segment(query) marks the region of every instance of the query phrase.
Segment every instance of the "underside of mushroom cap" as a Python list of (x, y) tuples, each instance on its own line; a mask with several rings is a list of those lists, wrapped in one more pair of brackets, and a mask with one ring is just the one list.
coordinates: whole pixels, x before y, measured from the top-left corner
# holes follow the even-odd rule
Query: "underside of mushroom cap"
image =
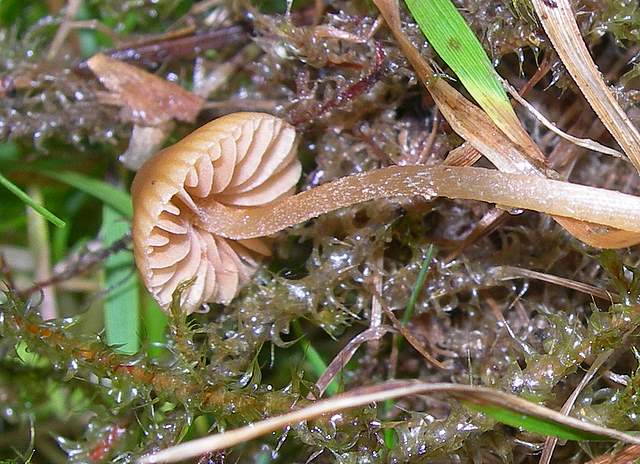
[(168, 310), (175, 290), (183, 283), (190, 282), (181, 294), (180, 303), (182, 309), (190, 313), (199, 309), (204, 302), (228, 304), (256, 270), (260, 257), (271, 254), (262, 238), (237, 241), (214, 235), (198, 227), (194, 219), (199, 210), (199, 203), (215, 201), (228, 206), (251, 207), (267, 204), (291, 193), (300, 177), (301, 166), (296, 154), (296, 136), (294, 128), (281, 119), (262, 113), (235, 113), (215, 120), (198, 129), (179, 142), (159, 152), (146, 162), (138, 172), (132, 185), (132, 194), (134, 209), (133, 228), (134, 252), (136, 263), (146, 286), (163, 309)]

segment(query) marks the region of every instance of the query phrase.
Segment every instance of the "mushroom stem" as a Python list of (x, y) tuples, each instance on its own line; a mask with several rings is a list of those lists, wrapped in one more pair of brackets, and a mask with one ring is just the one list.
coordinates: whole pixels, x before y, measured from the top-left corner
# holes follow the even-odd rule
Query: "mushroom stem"
[(640, 232), (640, 198), (618, 192), (532, 176), (471, 167), (455, 167), (394, 166), (345, 177), (293, 196), (288, 196), (267, 204), (251, 208), (226, 207), (214, 199), (203, 199), (198, 202), (197, 225), (204, 230), (235, 240), (263, 237), (337, 209), (375, 199), (392, 197), (421, 195), (430, 198), (437, 196), (460, 199), (471, 199), (494, 203), (507, 208), (527, 209), (558, 216), (567, 217), (633, 232)]

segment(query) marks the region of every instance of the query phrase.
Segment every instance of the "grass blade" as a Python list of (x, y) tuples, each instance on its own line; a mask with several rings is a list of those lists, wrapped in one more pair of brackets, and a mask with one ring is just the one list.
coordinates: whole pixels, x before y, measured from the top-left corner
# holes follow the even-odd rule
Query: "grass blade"
[(439, 56), (448, 64), (468, 90), (478, 101), (482, 106), (486, 105), (491, 110), (486, 113), (513, 112), (506, 93), (498, 79), (495, 71), (489, 59), (477, 38), (468, 26), (465, 20), (452, 3), (448, 0), (406, 0), (406, 5), (422, 31)]
[[(36, 213), (34, 209), (27, 209), (26, 213), (27, 219), (27, 231), (29, 247), (35, 261), (35, 265), (33, 277), (36, 282), (49, 280), (52, 276), (51, 257), (50, 236), (48, 224), (42, 216)], [(39, 308), (40, 314), (43, 320), (57, 319), (58, 315), (56, 304), (56, 294), (54, 286), (49, 285), (41, 288), (42, 302)], [(43, 196), (40, 187), (33, 185), (28, 188), (28, 193), (31, 199), (37, 204), (43, 204)]]
[(604, 81), (600, 72), (590, 55), (579, 30), (571, 4), (568, 0), (555, 0), (551, 2), (543, 0), (533, 0), (533, 5), (540, 20), (555, 49), (566, 68), (599, 118), (623, 149), (638, 171), (640, 171), (640, 133), (623, 110)]
[(602, 436), (547, 419), (525, 414), (511, 410), (507, 408), (492, 404), (479, 406), (468, 402), (462, 402), (468, 407), (483, 413), (491, 417), (499, 422), (512, 427), (519, 428), (545, 436), (552, 436), (563, 440), (586, 441), (594, 441), (603, 440)]
[(147, 352), (152, 357), (157, 357), (161, 355), (163, 351), (161, 347), (154, 345), (164, 343), (166, 330), (168, 323), (168, 315), (161, 309), (157, 303), (146, 290), (142, 290), (144, 296), (142, 297), (143, 309), (143, 323), (146, 340), (148, 344)]
[(100, 200), (122, 215), (126, 218), (130, 219), (133, 214), (131, 199), (129, 194), (100, 180), (89, 177), (79, 173), (69, 171), (61, 172), (57, 172), (43, 171), (42, 174), (78, 189)]
[[(297, 320), (292, 323), (294, 334), (300, 338), (301, 346), (305, 355), (305, 359), (308, 363), (313, 373), (320, 379), (326, 371), (328, 366), (320, 354), (308, 340), (303, 332), (300, 324)], [(339, 390), (339, 373), (328, 385), (325, 391), (330, 396), (335, 395)]]
[[(119, 351), (128, 354), (133, 354), (137, 352), (139, 347), (139, 290), (137, 274), (134, 266), (132, 253), (128, 250), (122, 250), (108, 258), (105, 263), (105, 283), (108, 293), (105, 302), (104, 312), (107, 343), (111, 346), (116, 345)], [(103, 222), (101, 230), (102, 239), (105, 246), (109, 246), (130, 230), (129, 221), (108, 205), (103, 205)]]
[(28, 194), (23, 191), (8, 179), (0, 173), (0, 184), (6, 188), (12, 193), (18, 197), (19, 199), (57, 227), (65, 227), (66, 223), (55, 215), (49, 211), (40, 204), (32, 199)]
[(209, 452), (233, 446), (297, 423), (315, 418), (322, 415), (386, 400), (420, 394), (447, 394), (473, 404), (474, 408), (480, 407), (487, 411), (502, 422), (517, 422), (517, 426), (526, 425), (531, 427), (533, 431), (544, 431), (574, 440), (591, 440), (614, 439), (627, 443), (640, 444), (640, 438), (617, 430), (602, 427), (567, 416), (550, 409), (530, 402), (513, 395), (488, 388), (445, 383), (428, 383), (411, 380), (404, 381), (391, 381), (368, 387), (359, 388), (332, 398), (314, 402), (285, 414), (273, 417), (235, 429), (190, 441), (174, 446), (156, 453), (147, 455), (138, 460), (138, 464), (148, 464), (164, 462), (176, 462), (199, 456)]
[[(318, 378), (327, 370), (327, 365), (322, 357), (309, 341), (303, 339), (301, 342), (307, 360), (311, 366), (314, 373)], [(338, 392), (339, 388), (339, 382), (338, 384), (339, 373), (330, 383), (325, 390), (328, 396), (333, 396)]]
[[(415, 285), (413, 288), (401, 320), (400, 321), (401, 329), (405, 327), (411, 318), (418, 298), (425, 284), (431, 262), (436, 249), (434, 245), (430, 244), (427, 250), (427, 254), (423, 260)], [(384, 440), (387, 447), (391, 450), (395, 445), (396, 441), (394, 431), (386, 428), (384, 431)], [(394, 342), (399, 352), (404, 340), (409, 333), (401, 330), (399, 335), (394, 335)], [(383, 406), (385, 416), (394, 406), (395, 402), (392, 400), (386, 400)], [(431, 356), (429, 352), (418, 350), (429, 361), (433, 364), (438, 365), (437, 360)], [(394, 318), (393, 313), (388, 313), (389, 318)], [(410, 343), (415, 340), (409, 339)]]
[(514, 143), (526, 148), (529, 155), (533, 155), (541, 161), (544, 161), (544, 156), (535, 146), (522, 127), (514, 111), (498, 76), (481, 44), (462, 16), (450, 0), (405, 0), (409, 10), (427, 39), (439, 55), (456, 74), (464, 86), (493, 121)]
[(427, 254), (423, 261), (414, 287), (412, 291), (401, 320), (402, 325), (406, 325), (412, 316), (415, 305), (425, 284), (429, 269), (435, 249), (434, 245), (430, 244), (427, 250)]

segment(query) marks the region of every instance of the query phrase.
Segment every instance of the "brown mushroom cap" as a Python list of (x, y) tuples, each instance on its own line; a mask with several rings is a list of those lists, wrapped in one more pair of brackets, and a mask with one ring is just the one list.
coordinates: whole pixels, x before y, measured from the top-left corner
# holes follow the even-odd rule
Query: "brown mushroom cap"
[(301, 173), (301, 166), (296, 154), (296, 136), (294, 128), (282, 120), (267, 114), (246, 112), (228, 115), (215, 120), (198, 129), (174, 145), (159, 152), (147, 161), (138, 172), (132, 184), (134, 253), (137, 266), (147, 288), (164, 310), (168, 309), (174, 292), (181, 283), (194, 280), (181, 296), (181, 309), (191, 313), (207, 302), (226, 303), (231, 301), (240, 287), (248, 281), (255, 270), (259, 258), (271, 253), (262, 239), (231, 240), (211, 233), (197, 226), (196, 218), (202, 203), (218, 202), (222, 205), (248, 207), (265, 205), (292, 193)]

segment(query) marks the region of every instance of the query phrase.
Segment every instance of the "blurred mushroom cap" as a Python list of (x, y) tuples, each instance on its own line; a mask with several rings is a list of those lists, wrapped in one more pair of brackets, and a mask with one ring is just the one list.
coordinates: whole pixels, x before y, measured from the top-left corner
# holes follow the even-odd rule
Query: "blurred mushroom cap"
[(199, 309), (204, 302), (228, 304), (256, 270), (260, 257), (270, 255), (270, 249), (262, 239), (232, 240), (212, 234), (198, 227), (195, 219), (200, 212), (199, 204), (217, 202), (227, 206), (249, 208), (270, 203), (284, 196), (292, 194), (301, 174), (301, 166), (296, 154), (296, 136), (294, 128), (284, 121), (268, 114), (245, 112), (224, 116), (201, 127), (174, 145), (162, 150), (145, 162), (136, 175), (132, 185), (132, 194), (134, 213), (132, 230), (135, 260), (146, 287), (164, 310), (168, 310), (174, 293), (181, 283), (190, 283), (181, 294), (180, 303), (182, 310), (190, 313)]

